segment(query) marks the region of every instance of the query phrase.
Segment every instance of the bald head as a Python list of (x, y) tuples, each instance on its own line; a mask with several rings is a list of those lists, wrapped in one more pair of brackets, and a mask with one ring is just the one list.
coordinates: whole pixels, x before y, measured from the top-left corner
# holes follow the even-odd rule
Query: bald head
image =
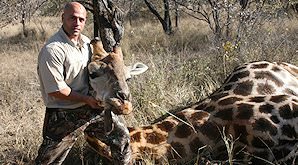
[(68, 12), (74, 10), (80, 10), (84, 12), (85, 12), (86, 15), (86, 10), (84, 6), (81, 4), (77, 2), (68, 2), (70, 3), (66, 3), (63, 11), (65, 12), (63, 13)]
[(62, 16), (63, 28), (67, 35), (71, 40), (73, 40), (77, 41), (78, 38), (81, 32), (84, 28), (86, 20), (87, 13), (85, 7), (81, 4), (77, 2), (70, 2), (65, 5)]

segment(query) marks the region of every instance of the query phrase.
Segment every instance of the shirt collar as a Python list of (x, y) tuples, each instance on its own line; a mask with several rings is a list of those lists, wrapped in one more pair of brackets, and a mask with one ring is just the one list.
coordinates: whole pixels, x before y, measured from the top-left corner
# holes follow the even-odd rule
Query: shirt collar
[(65, 39), (66, 42), (75, 47), (77, 47), (81, 48), (83, 46), (84, 42), (82, 39), (82, 34), (80, 34), (77, 45), (75, 45), (75, 43), (70, 40), (67, 35), (63, 28), (62, 26), (59, 30), (59, 34)]

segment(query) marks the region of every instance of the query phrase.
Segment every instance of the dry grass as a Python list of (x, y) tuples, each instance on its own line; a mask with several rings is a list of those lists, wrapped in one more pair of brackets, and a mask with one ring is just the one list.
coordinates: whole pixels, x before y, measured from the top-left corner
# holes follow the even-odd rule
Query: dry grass
[[(227, 73), (235, 66), (240, 63), (259, 60), (284, 61), (298, 65), (298, 33), (297, 20), (286, 21), (276, 21), (268, 23), (261, 29), (256, 29), (250, 36), (243, 38), (240, 49), (226, 52), (225, 61), (223, 66), (223, 56), (212, 43), (212, 36), (207, 26), (196, 21), (191, 19), (182, 21), (180, 29), (172, 36), (164, 35), (158, 23), (143, 23), (138, 26), (132, 27), (127, 25), (123, 45), (127, 64), (140, 61), (148, 65), (150, 69), (146, 73), (135, 78), (129, 83), (134, 97), (134, 113), (125, 117), (129, 121), (128, 125), (148, 124), (163, 114), (165, 110), (175, 109), (204, 98), (218, 87), (225, 77), (224, 68)], [(45, 40), (60, 27), (60, 18), (44, 18), (40, 20), (36, 19), (30, 26), (29, 36), (25, 38), (20, 35), (21, 26), (14, 25), (0, 30), (0, 109), (0, 164), (30, 164), (35, 157), (41, 141), (41, 134), (44, 111), (44, 107), (42, 103), (36, 71), (36, 63), (38, 52)], [(94, 152), (89, 149), (81, 139), (68, 157), (65, 164), (92, 164), (101, 162)], [(92, 26), (87, 26), (86, 33), (91, 37)], [(280, 26), (281, 22), (285, 25)], [(145, 164), (154, 164), (148, 162)]]

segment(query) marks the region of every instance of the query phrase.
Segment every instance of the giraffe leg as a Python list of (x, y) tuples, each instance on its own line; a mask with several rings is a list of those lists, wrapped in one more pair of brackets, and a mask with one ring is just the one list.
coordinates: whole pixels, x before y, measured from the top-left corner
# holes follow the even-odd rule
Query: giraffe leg
[[(119, 118), (118, 116), (109, 111), (111, 113), (109, 117), (103, 113), (87, 127), (85, 131), (86, 137), (87, 142), (101, 155), (107, 158), (112, 161), (114, 165), (126, 165), (130, 163), (131, 150), (129, 145), (130, 139), (129, 133), (127, 128)], [(108, 127), (107, 124), (111, 124)], [(109, 145), (110, 151), (108, 148)]]
[(127, 128), (121, 119), (116, 115), (115, 116), (112, 112), (112, 117), (114, 125), (114, 129), (112, 131), (108, 136), (110, 139), (111, 137), (111, 142), (110, 146), (114, 164), (117, 165), (126, 165), (130, 164), (131, 152), (130, 143), (130, 139), (129, 132)]
[(85, 138), (89, 145), (100, 155), (108, 159), (108, 160), (112, 162), (112, 157), (111, 152), (109, 146), (108, 146), (104, 143), (95, 137), (91, 135), (85, 134)]

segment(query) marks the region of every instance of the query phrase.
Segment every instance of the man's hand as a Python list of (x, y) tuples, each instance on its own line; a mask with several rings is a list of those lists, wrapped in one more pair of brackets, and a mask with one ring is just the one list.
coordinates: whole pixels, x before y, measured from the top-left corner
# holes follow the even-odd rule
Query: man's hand
[(101, 107), (99, 105), (99, 101), (98, 101), (94, 98), (91, 96), (87, 96), (85, 100), (85, 101), (91, 108), (95, 109), (99, 109)]
[(100, 108), (99, 103), (96, 99), (90, 96), (84, 95), (83, 95), (72, 90), (68, 87), (69, 88), (62, 89), (59, 91), (53, 92), (48, 94), (51, 96), (61, 99), (67, 100), (71, 100), (80, 102), (84, 102), (90, 106), (90, 107), (94, 109), (98, 109)]

